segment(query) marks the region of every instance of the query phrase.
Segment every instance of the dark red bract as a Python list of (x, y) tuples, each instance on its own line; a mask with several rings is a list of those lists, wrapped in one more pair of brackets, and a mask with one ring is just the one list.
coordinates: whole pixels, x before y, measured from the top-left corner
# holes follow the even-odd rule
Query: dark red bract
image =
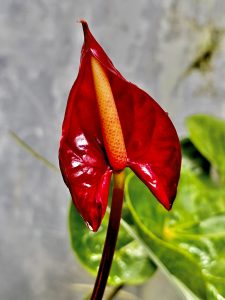
[(80, 67), (78, 76), (70, 92), (62, 128), (62, 134), (59, 151), (59, 159), (61, 171), (65, 182), (71, 193), (74, 204), (85, 221), (94, 232), (98, 229), (106, 210), (111, 176), (114, 171), (110, 165), (104, 146), (91, 68), (90, 60), (92, 55), (100, 62), (106, 73), (113, 93), (121, 125), (127, 153), (127, 164), (146, 185), (166, 209), (170, 209), (175, 198), (180, 173), (181, 155), (179, 140), (175, 129), (166, 112), (145, 92), (122, 77), (104, 51), (92, 35), (85, 21), (81, 21), (83, 26), (85, 41), (82, 49)]

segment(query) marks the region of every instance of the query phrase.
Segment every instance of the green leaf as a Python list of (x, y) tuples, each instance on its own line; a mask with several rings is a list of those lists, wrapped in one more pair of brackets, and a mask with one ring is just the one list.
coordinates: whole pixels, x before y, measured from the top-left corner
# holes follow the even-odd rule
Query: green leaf
[[(203, 276), (199, 270), (197, 265), (192, 257), (182, 249), (179, 249), (170, 242), (173, 238), (173, 231), (170, 230), (169, 223), (167, 217), (168, 213), (166, 211), (157, 201), (141, 181), (135, 176), (131, 176), (127, 184), (127, 199), (132, 214), (139, 228), (139, 234), (141, 237), (150, 248), (159, 258), (172, 274), (177, 277), (189, 287), (196, 295), (204, 298), (205, 294), (205, 285)], [(195, 271), (195, 277), (193, 281), (193, 268)]]
[[(151, 262), (145, 249), (138, 241), (134, 240), (126, 230), (122, 226), (120, 230), (113, 261), (108, 282), (110, 285), (131, 284), (138, 284), (142, 283), (151, 277), (156, 269), (155, 265)], [(102, 253), (108, 222), (109, 214), (107, 213), (97, 233), (91, 232), (85, 225), (83, 220), (77, 212), (73, 204), (72, 203), (69, 213), (69, 229), (72, 248), (83, 266), (87, 270), (93, 275), (96, 276)]]
[(201, 299), (223, 299), (225, 296), (225, 202), (225, 193), (224, 189), (216, 187), (208, 178), (200, 176), (187, 166), (183, 165), (177, 198), (172, 211), (168, 212), (160, 205), (154, 197), (139, 179), (131, 173), (128, 178), (126, 184), (126, 197), (129, 208), (138, 227), (138, 234), (145, 243), (154, 253), (172, 274), (184, 283), (195, 295)]
[(187, 118), (187, 125), (189, 132), (191, 140), (196, 147), (201, 153), (204, 157), (208, 159), (214, 167), (218, 170), (220, 177), (222, 183), (225, 183), (225, 121), (208, 115), (197, 115)]

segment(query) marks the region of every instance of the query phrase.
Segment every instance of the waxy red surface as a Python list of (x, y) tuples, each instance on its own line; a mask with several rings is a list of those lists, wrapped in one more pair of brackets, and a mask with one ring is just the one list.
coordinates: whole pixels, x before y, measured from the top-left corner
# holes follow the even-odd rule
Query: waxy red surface
[(146, 185), (159, 201), (169, 210), (175, 198), (180, 173), (181, 159), (181, 153), (179, 141), (176, 131), (166, 112), (145, 92), (122, 77), (102, 48), (93, 37), (85, 21), (81, 21), (83, 26), (84, 34), (84, 43), (82, 48), (80, 66), (78, 76), (70, 92), (62, 128), (62, 134), (59, 151), (59, 159), (61, 171), (65, 182), (70, 191), (74, 204), (85, 221), (93, 231), (97, 231), (104, 216), (107, 206), (110, 182), (112, 173), (115, 172), (109, 164), (103, 141), (91, 66), (90, 61), (91, 55), (99, 60), (108, 77), (118, 112), (124, 138), (127, 154), (127, 164)]

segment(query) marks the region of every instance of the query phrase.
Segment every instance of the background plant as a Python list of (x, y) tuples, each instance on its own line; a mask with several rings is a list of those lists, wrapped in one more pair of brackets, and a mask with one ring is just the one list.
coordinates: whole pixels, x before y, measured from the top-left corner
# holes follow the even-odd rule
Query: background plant
[[(141, 284), (150, 278), (158, 267), (165, 274), (175, 287), (179, 289), (187, 299), (205, 299), (210, 300), (223, 299), (225, 295), (225, 184), (225, 120), (206, 115), (196, 115), (187, 118), (188, 137), (181, 140), (183, 154), (182, 169), (177, 198), (171, 212), (167, 212), (154, 198), (143, 184), (131, 171), (127, 171), (125, 191), (125, 200), (119, 238), (109, 279), (109, 284), (116, 286), (115, 290), (125, 285), (136, 284)], [(108, 210), (98, 233), (93, 233), (88, 230), (72, 204), (69, 213), (69, 229), (72, 248), (79, 260), (87, 271), (95, 276), (100, 261), (108, 218)], [(55, 167), (13, 134), (19, 143), (50, 167), (55, 169)]]

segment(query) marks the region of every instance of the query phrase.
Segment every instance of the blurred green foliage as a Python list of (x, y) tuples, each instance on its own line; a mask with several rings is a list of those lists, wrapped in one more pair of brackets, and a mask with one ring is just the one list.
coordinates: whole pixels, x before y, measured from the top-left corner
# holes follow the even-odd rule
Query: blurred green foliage
[[(206, 115), (196, 115), (188, 118), (187, 123), (189, 137), (181, 141), (183, 155), (181, 175), (176, 199), (172, 210), (168, 212), (163, 208), (140, 180), (130, 170), (126, 179), (125, 199), (122, 222), (116, 251), (109, 279), (109, 284), (139, 284), (151, 277), (157, 266), (167, 271), (172, 281), (174, 277), (178, 279), (175, 283), (182, 282), (189, 293), (189, 299), (197, 298), (213, 300), (225, 298), (225, 121)], [(88, 230), (72, 204), (69, 215), (69, 227), (72, 247), (76, 255), (87, 270), (96, 275), (100, 259), (108, 221), (108, 212), (98, 233), (94, 234)]]
[[(120, 229), (113, 261), (108, 282), (110, 285), (133, 284), (139, 284), (144, 282), (154, 273), (156, 266), (151, 261), (141, 243), (130, 236), (128, 232), (122, 227)], [(69, 217), (69, 228), (72, 247), (83, 266), (92, 274), (96, 276), (102, 253), (107, 227), (109, 217), (109, 213), (107, 212), (100, 228), (96, 234), (88, 230), (83, 220), (77, 212), (76, 208), (72, 204), (70, 208)]]
[[(125, 199), (118, 241), (109, 279), (109, 284), (118, 286), (122, 284), (141, 284), (153, 275), (157, 267), (183, 292), (187, 299), (225, 300), (225, 121), (208, 115), (196, 115), (187, 118), (187, 125), (189, 136), (181, 141), (183, 157), (181, 175), (176, 199), (172, 210), (168, 212), (158, 202), (145, 186), (131, 171), (127, 170), (125, 189)], [(98, 233), (92, 233), (88, 229), (72, 204), (69, 213), (69, 229), (72, 249), (82, 264), (92, 275), (96, 275), (104, 243), (109, 215), (108, 210)], [(17, 143), (51, 169), (58, 172), (58, 168), (53, 165), (29, 146), (14, 133), (10, 133)]]

